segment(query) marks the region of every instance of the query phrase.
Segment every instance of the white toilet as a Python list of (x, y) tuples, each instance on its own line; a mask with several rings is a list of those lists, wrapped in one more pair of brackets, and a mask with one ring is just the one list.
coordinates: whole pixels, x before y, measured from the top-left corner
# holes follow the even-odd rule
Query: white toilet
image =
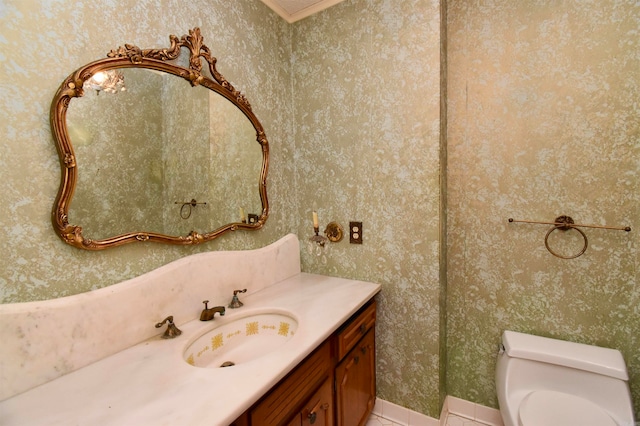
[(502, 347), (498, 356), (496, 375), (496, 387), (501, 413), (505, 426), (634, 426), (634, 419), (626, 366), (621, 353), (617, 350), (575, 343), (504, 330), (502, 338)]

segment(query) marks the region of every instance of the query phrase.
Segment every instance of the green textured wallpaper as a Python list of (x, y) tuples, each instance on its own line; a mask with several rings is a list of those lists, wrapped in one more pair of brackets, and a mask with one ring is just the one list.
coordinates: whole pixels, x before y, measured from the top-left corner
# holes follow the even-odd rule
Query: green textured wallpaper
[[(594, 2), (550, 1), (482, 1), (448, 0), (448, 231), (448, 343), (447, 386), (448, 394), (495, 407), (494, 367), (501, 331), (508, 329), (621, 349), (629, 369), (636, 414), (640, 411), (640, 285), (639, 279), (640, 183), (640, 3), (611, 0)], [(570, 215), (577, 223), (633, 227), (633, 232), (584, 229), (590, 244), (585, 254), (573, 260), (558, 259), (545, 250), (544, 239), (549, 225), (508, 224), (507, 218), (550, 221), (561, 215)], [(557, 230), (549, 241), (553, 248), (567, 255), (579, 252), (582, 242), (573, 230), (562, 236)]]
[[(114, 284), (197, 251), (261, 247), (292, 231), (302, 239), (304, 271), (381, 282), (378, 327), (378, 395), (386, 400), (438, 418), (443, 393), (495, 407), (494, 363), (501, 330), (511, 329), (619, 348), (629, 365), (637, 414), (640, 401), (640, 307), (638, 231), (640, 212), (640, 87), (640, 6), (627, 1), (572, 2), (549, 0), (476, 2), (448, 0), (446, 23), (441, 20), (441, 0), (348, 0), (289, 26), (258, 0), (130, 1), (98, 0), (91, 2), (0, 0), (0, 148), (0, 230), (4, 254), (0, 259), (0, 301), (7, 303), (62, 297)], [(143, 47), (166, 47), (169, 34), (181, 35), (199, 25), (221, 73), (246, 95), (265, 128), (272, 149), (268, 185), (271, 214), (264, 230), (232, 235), (195, 248), (135, 244), (100, 253), (82, 251), (64, 244), (53, 232), (49, 216), (61, 176), (49, 125), (49, 104), (60, 82), (74, 69), (127, 42)], [(545, 226), (507, 224), (507, 218), (550, 220), (561, 214), (572, 215), (577, 222), (632, 226), (634, 232), (587, 230), (589, 250), (577, 260), (559, 260), (544, 250)], [(362, 221), (364, 245), (333, 244), (325, 258), (307, 254), (304, 242), (312, 233), (311, 211), (317, 209), (322, 227), (334, 219), (346, 227), (350, 220)], [(446, 121), (439, 108), (446, 101)]]
[(69, 213), (70, 223), (83, 225), (83, 236), (94, 239), (102, 239), (137, 230), (145, 230), (166, 233), (163, 224), (163, 211), (165, 204), (162, 196), (163, 190), (162, 155), (163, 149), (162, 102), (149, 102), (162, 86), (163, 76), (144, 70), (124, 70), (122, 74), (128, 90), (114, 94), (100, 93), (90, 89), (85, 91), (85, 96), (73, 99), (67, 111), (68, 130), (73, 144), (76, 161), (79, 166), (78, 181)]
[(317, 208), (321, 227), (333, 219), (347, 226), (349, 221), (363, 221), (363, 245), (352, 245), (346, 240), (331, 247), (332, 253), (324, 259), (303, 253), (304, 269), (325, 274), (374, 281), (382, 285), (377, 332), (378, 397), (435, 417), (440, 413), (439, 380), (440, 313), (439, 246), (440, 159), (440, 17), (439, 2), (429, 0), (396, 2), (371, 0), (367, 1), (346, 1), (295, 24), (293, 32), (293, 67), (296, 134), (295, 154), (299, 207), (297, 216), (303, 220), (301, 236), (311, 236), (311, 210)]

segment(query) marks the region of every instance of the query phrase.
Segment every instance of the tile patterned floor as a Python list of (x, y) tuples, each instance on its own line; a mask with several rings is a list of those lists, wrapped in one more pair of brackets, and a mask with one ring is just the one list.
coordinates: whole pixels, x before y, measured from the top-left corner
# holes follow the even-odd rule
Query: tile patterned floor
[[(483, 423), (481, 423), (466, 418), (451, 414), (447, 416), (446, 426), (487, 426)], [(412, 426), (400, 424), (372, 414), (367, 422), (367, 426)]]
[(368, 422), (367, 422), (366, 426), (403, 426), (386, 419), (385, 419), (374, 414), (372, 414), (369, 418)]
[(485, 426), (485, 423), (483, 423), (455, 415), (449, 414), (447, 418), (446, 426)]

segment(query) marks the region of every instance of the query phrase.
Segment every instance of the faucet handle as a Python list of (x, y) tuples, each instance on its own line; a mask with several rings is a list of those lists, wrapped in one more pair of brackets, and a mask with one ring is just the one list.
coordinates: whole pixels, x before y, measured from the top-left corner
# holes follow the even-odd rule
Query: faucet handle
[(230, 307), (228, 308), (238, 308), (242, 306), (243, 306), (243, 304), (239, 299), (237, 295), (239, 293), (244, 293), (248, 290), (247, 289), (244, 289), (240, 290), (234, 290), (232, 300), (228, 306)]
[(164, 333), (161, 337), (167, 339), (174, 338), (181, 335), (182, 331), (177, 328), (173, 322), (173, 316), (167, 316), (163, 321), (156, 324), (155, 327), (158, 328), (162, 327), (166, 323), (168, 323), (168, 326)]

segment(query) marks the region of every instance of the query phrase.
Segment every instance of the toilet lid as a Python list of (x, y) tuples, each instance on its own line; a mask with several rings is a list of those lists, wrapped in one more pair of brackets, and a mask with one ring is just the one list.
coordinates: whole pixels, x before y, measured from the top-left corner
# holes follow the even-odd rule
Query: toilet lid
[(519, 426), (617, 426), (616, 422), (601, 408), (586, 399), (564, 393), (553, 391), (535, 391), (526, 396), (521, 403), (519, 411)]

